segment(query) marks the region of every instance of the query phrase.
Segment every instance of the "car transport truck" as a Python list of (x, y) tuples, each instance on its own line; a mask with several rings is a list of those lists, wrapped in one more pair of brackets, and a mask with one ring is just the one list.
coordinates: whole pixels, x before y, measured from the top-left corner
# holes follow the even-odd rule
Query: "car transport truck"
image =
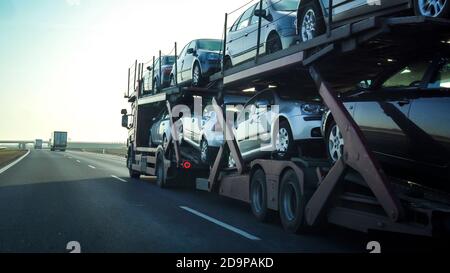
[(51, 151), (62, 151), (62, 152), (66, 151), (67, 147), (67, 144), (68, 136), (67, 132), (58, 131), (54, 131), (52, 135), (50, 147)]

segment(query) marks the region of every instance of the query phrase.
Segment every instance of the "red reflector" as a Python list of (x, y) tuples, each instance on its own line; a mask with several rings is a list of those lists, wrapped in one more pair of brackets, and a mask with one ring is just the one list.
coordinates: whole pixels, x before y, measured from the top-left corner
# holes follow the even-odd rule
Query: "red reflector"
[(193, 165), (189, 162), (187, 161), (183, 163), (183, 168), (186, 169), (190, 169), (192, 166)]

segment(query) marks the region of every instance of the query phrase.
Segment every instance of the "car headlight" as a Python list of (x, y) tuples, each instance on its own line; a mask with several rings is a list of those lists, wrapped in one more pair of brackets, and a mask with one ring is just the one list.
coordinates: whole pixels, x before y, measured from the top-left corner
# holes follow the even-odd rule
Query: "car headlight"
[(323, 113), (323, 108), (321, 105), (313, 104), (303, 104), (301, 107), (302, 112), (307, 115), (319, 115)]

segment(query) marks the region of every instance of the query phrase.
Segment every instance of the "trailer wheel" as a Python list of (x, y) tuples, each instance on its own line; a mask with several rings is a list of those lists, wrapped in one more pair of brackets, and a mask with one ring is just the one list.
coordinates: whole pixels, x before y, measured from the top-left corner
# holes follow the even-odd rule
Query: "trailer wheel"
[(305, 192), (302, 192), (300, 184), (297, 175), (293, 170), (288, 170), (283, 176), (281, 180), (281, 184), (279, 196), (279, 211), (282, 224), (285, 229), (290, 232), (295, 233), (301, 232), (307, 230), (307, 226), (305, 218), (305, 209), (311, 195), (311, 192), (306, 189), (305, 188)]
[(252, 211), (255, 216), (259, 221), (263, 222), (267, 222), (269, 218), (269, 211), (267, 205), (267, 187), (266, 176), (263, 170), (259, 169), (252, 175), (250, 187), (250, 202)]
[(165, 172), (164, 159), (161, 153), (159, 153), (157, 157), (156, 164), (156, 171), (155, 176), (156, 174), (156, 180), (157, 184), (160, 188), (164, 188), (167, 186), (166, 183), (166, 176)]
[(325, 33), (325, 25), (324, 21), (318, 1), (310, 1), (310, 2), (302, 6), (299, 11), (300, 16), (298, 16), (297, 22), (298, 32), (300, 36), (300, 41), (305, 42), (317, 37), (324, 33)]

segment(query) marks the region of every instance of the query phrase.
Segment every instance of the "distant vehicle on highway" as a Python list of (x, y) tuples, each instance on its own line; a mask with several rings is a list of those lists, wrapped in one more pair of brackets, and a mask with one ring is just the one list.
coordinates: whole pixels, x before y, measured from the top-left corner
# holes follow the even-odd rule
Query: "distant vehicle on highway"
[[(373, 80), (372, 84), (367, 88), (354, 91), (342, 97), (345, 105), (364, 134), (371, 149), (388, 169), (397, 171), (411, 181), (425, 181), (429, 186), (428, 181), (438, 181), (442, 184), (435, 186), (450, 188), (450, 53), (434, 57), (415, 60), (405, 64), (399, 64), (397, 70), (386, 73)], [(342, 158), (345, 144), (341, 131), (330, 112), (324, 114), (322, 131), (326, 139), (328, 155), (331, 162), (335, 162)], [(407, 170), (402, 172), (398, 170)]]
[(215, 39), (199, 39), (197, 40), (193, 40), (184, 47), (178, 57), (177, 62), (176, 76), (173, 70), (170, 77), (171, 81), (171, 85), (191, 85), (195, 87), (203, 86), (208, 80), (211, 75), (221, 70), (221, 65), (223, 41)]
[(67, 147), (67, 142), (68, 136), (67, 132), (55, 131), (52, 136), (50, 147), (51, 151), (62, 151), (62, 152), (66, 151)]
[(150, 79), (154, 79), (151, 82), (151, 89), (155, 93), (159, 93), (162, 89), (170, 86), (170, 76), (176, 59), (175, 56), (162, 56), (161, 58), (157, 58), (153, 67), (151, 65), (147, 68), (149, 75)]
[[(246, 111), (242, 112), (235, 125), (237, 142), (244, 161), (250, 161), (257, 158), (263, 158), (273, 154), (280, 159), (287, 159), (295, 153), (298, 146), (300, 150), (305, 146), (314, 142), (322, 141), (321, 126), (322, 115), (325, 110), (319, 99), (305, 96), (298, 92), (296, 93), (278, 88), (264, 90), (252, 98), (245, 106)], [(228, 167), (233, 167), (235, 163), (230, 155)], [(278, 105), (278, 110), (273, 109)]]
[(270, 54), (289, 47), (298, 40), (296, 32), (295, 22), (297, 15), (296, 11), (300, 0), (263, 0), (262, 5), (262, 9), (259, 8), (259, 2), (247, 9), (237, 20), (231, 27), (227, 36), (226, 54), (224, 60), (224, 68), (226, 69), (245, 61), (255, 57), (257, 48), (257, 39), (259, 22), (259, 18), (262, 18), (260, 50), (260, 54)]
[[(332, 19), (335, 27), (353, 21), (357, 21), (371, 16), (396, 15), (407, 14), (439, 18), (448, 18), (450, 13), (450, 1), (446, 0), (391, 0), (387, 1), (351, 0), (342, 0), (338, 1), (334, 0)], [(297, 23), (298, 33), (300, 37), (300, 41), (304, 42), (312, 39), (324, 33), (327, 28), (328, 22), (328, 13), (329, 0), (317, 0), (309, 1), (303, 0), (299, 2), (298, 11), (298, 16)]]
[(39, 150), (43, 149), (43, 140), (41, 139), (36, 139), (35, 142), (34, 148), (37, 150)]

